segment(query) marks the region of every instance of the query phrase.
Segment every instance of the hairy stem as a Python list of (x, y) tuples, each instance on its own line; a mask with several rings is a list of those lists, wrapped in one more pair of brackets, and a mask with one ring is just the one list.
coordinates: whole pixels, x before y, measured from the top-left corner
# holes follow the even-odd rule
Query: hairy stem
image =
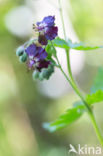
[[(79, 97), (80, 97), (86, 108), (89, 116), (91, 120), (95, 130), (98, 138), (102, 146), (103, 146), (103, 136), (101, 134), (97, 124), (92, 110), (88, 103), (87, 103), (85, 99), (82, 95), (82, 94), (78, 88), (72, 74), (70, 63), (70, 50), (65, 50), (66, 54), (67, 62), (68, 73), (70, 78), (70, 80), (62, 68), (59, 62), (58, 58), (57, 57), (57, 61), (59, 65), (60, 69), (63, 74), (74, 90)], [(65, 39), (66, 41), (66, 35), (64, 21), (62, 7), (61, 8), (62, 4), (61, 6), (61, 0), (58, 0), (59, 3), (59, 7), (61, 19), (63, 27), (63, 30)]]

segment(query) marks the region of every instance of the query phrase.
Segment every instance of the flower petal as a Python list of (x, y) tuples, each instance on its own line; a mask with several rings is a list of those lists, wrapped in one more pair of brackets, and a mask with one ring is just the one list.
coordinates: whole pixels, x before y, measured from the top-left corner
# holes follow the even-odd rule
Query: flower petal
[(37, 70), (41, 70), (43, 68), (48, 68), (49, 64), (50, 66), (50, 61), (49, 61), (44, 60), (40, 62), (37, 68), (39, 69)]
[(29, 60), (27, 64), (29, 68), (32, 68), (35, 63), (35, 61), (33, 60)]
[(33, 44), (28, 47), (27, 48), (25, 51), (29, 57), (35, 57), (35, 56), (37, 53), (36, 49), (36, 45), (34, 44)]
[(48, 27), (47, 29), (46, 27), (45, 35), (47, 40), (51, 40), (55, 39), (56, 35), (57, 37), (58, 31), (58, 27)]
[(52, 27), (50, 26), (54, 26), (55, 16), (48, 16), (44, 18), (42, 22), (43, 24), (44, 22), (45, 26)]
[(45, 49), (44, 49), (41, 47), (37, 47), (37, 51), (38, 51), (37, 55), (34, 57), (38, 60), (37, 61), (43, 60), (47, 57), (47, 53), (46, 53)]
[(45, 17), (41, 22), (38, 22), (36, 23), (40, 30), (40, 26), (42, 29), (43, 27), (47, 27), (48, 26), (49, 27), (54, 26), (55, 16), (49, 16)]

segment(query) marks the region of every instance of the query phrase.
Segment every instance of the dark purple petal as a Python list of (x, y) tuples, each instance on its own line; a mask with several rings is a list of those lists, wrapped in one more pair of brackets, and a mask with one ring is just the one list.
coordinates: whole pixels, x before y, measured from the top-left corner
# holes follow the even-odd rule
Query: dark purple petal
[(54, 20), (55, 22), (55, 16), (48, 16), (44, 18), (41, 22), (37, 22), (37, 27), (39, 34), (39, 40), (38, 38), (39, 43), (41, 43), (43, 45), (47, 45), (48, 41), (48, 40), (52, 40), (55, 39), (56, 35), (57, 37), (58, 31), (58, 27), (53, 26), (55, 25)]
[(43, 68), (48, 68), (48, 66), (52, 63), (49, 61), (44, 60), (40, 62), (37, 68), (39, 70), (41, 70)]
[(55, 16), (48, 16), (44, 18), (42, 22), (43, 24), (44, 22), (45, 26), (52, 27), (50, 26), (54, 26)]
[(34, 57), (38, 60), (37, 61), (43, 60), (47, 57), (47, 53), (46, 53), (45, 49), (44, 49), (41, 47), (37, 47), (37, 51), (38, 51), (37, 55)]
[(53, 27), (55, 26), (46, 28), (45, 35), (47, 40), (51, 40), (55, 39), (55, 38), (58, 34), (58, 27)]
[[(32, 44), (28, 46), (25, 50), (26, 54), (28, 55), (27, 62), (26, 61), (28, 68), (32, 70), (32, 69), (35, 70), (33, 69), (41, 70), (43, 68), (48, 68), (48, 66), (50, 63), (50, 61), (47, 61), (45, 60), (47, 56), (47, 51), (46, 53), (45, 49), (40, 46), (37, 46), (36, 44)], [(42, 36), (43, 37), (41, 38), (46, 40), (44, 41), (47, 42), (47, 40), (45, 36)], [(44, 43), (46, 44), (48, 43), (46, 43)]]
[(54, 26), (55, 16), (49, 16), (45, 17), (41, 22), (38, 22), (36, 23), (40, 30), (40, 26), (42, 29), (43, 27), (47, 27), (48, 26), (49, 27)]
[(48, 43), (46, 38), (45, 35), (39, 35), (39, 40), (38, 38), (39, 43), (41, 43), (43, 45), (47, 45), (47, 43)]
[(27, 48), (25, 51), (26, 52), (28, 56), (32, 57), (36, 57), (35, 56), (37, 53), (36, 49), (36, 45), (34, 44), (33, 44), (28, 47)]

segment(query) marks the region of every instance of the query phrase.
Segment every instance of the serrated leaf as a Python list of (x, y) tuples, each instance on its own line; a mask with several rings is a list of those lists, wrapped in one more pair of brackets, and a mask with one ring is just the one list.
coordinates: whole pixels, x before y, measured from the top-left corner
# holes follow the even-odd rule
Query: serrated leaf
[(95, 50), (101, 48), (103, 48), (103, 46), (90, 46), (86, 45), (83, 43), (82, 42), (78, 43), (74, 43), (70, 40), (66, 41), (65, 40), (58, 37), (53, 41), (54, 46), (68, 50), (71, 48), (71, 49), (80, 50), (88, 51), (89, 50)]
[(70, 48), (67, 42), (64, 40), (58, 37), (53, 41), (53, 45), (56, 47), (63, 48), (63, 49), (67, 49), (68, 50)]
[(99, 68), (98, 72), (96, 76), (92, 87), (91, 88), (91, 94), (89, 94), (86, 96), (86, 100), (89, 105), (96, 104), (94, 103), (102, 102), (103, 100), (103, 68)]
[[(73, 108), (69, 109), (55, 121), (51, 123), (44, 123), (43, 126), (45, 129), (51, 132), (54, 132), (65, 127), (69, 125), (81, 117), (82, 115), (86, 110), (86, 109), (82, 101), (77, 101), (79, 102), (75, 102), (73, 105)], [(91, 105), (96, 103), (99, 102), (103, 101), (103, 92), (102, 90), (98, 90), (98, 91), (92, 94), (88, 94), (85, 99), (86, 99), (87, 103), (91, 106)]]
[(86, 45), (83, 43), (82, 42), (78, 43), (72, 43), (72, 41), (70, 40), (68, 40), (68, 44), (71, 49), (80, 50), (86, 50), (84, 51), (89, 50), (95, 50), (101, 48), (103, 48), (103, 46), (90, 46)]
[(57, 130), (61, 129), (67, 126), (68, 125), (69, 125), (75, 121), (86, 111), (85, 106), (80, 102), (81, 103), (76, 102), (78, 103), (76, 107), (76, 104), (75, 107), (74, 107), (70, 109), (69, 109), (55, 121), (51, 123), (44, 123), (43, 126), (45, 129), (51, 132), (53, 132)]
[(98, 91), (92, 94), (88, 94), (86, 97), (86, 100), (89, 105), (99, 102), (102, 102), (103, 100), (103, 91), (102, 90), (98, 90)]
[(100, 67), (96, 76), (94, 80), (93, 85), (91, 88), (91, 93), (94, 93), (98, 90), (103, 90), (103, 68), (101, 67)]

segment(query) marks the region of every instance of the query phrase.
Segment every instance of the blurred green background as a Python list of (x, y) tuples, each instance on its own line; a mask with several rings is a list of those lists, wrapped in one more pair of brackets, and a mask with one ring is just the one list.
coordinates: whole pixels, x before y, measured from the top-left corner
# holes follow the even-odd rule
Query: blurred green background
[[(18, 37), (9, 31), (6, 25), (5, 18), (8, 14), (10, 10), (19, 6), (25, 5), (25, 1), (17, 0), (0, 0), (0, 156), (68, 156), (69, 145), (70, 143), (77, 147), (78, 144), (85, 145), (99, 145), (99, 144), (92, 126), (91, 123), (86, 114), (80, 119), (76, 122), (68, 127), (53, 134), (51, 134), (42, 128), (42, 123), (46, 121), (51, 121), (55, 119), (69, 107), (71, 106), (74, 101), (78, 98), (73, 91), (70, 92), (57, 99), (54, 99), (41, 95), (37, 87), (37, 83), (32, 80), (31, 73), (28, 73), (26, 68), (24, 65), (20, 64), (15, 54), (16, 48), (30, 38), (30, 34), (22, 38)], [(68, 7), (69, 4), (67, 0), (67, 9), (68, 17), (71, 21), (79, 39), (80, 40), (90, 44), (98, 45), (103, 44), (102, 37), (103, 39), (103, 10), (102, 8), (103, 4), (103, 0), (70, 0), (71, 7)], [(92, 53), (87, 52), (85, 55), (85, 64), (82, 71), (79, 75), (75, 77), (80, 87), (85, 93), (89, 93), (90, 89), (93, 79), (96, 74), (98, 67), (103, 65), (103, 54), (101, 49)], [(102, 130), (103, 130), (103, 124), (102, 113), (103, 107), (101, 102), (99, 105), (99, 108), (97, 104), (94, 108), (97, 120)]]

